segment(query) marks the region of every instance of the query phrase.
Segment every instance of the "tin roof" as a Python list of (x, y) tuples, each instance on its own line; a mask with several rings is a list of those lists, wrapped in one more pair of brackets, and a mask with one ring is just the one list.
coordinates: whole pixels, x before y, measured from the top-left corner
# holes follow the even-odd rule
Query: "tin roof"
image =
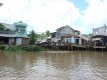
[(68, 25), (66, 25), (61, 27), (56, 29), (58, 31), (64, 28), (68, 27), (72, 29), (73, 30), (75, 30)]
[(70, 38), (71, 37), (80, 38), (80, 36), (75, 34), (68, 34), (60, 37), (65, 38)]
[(61, 36), (61, 38), (68, 38), (72, 37), (76, 38), (80, 38), (88, 41), (90, 39), (83, 36), (75, 34), (69, 34), (67, 35)]

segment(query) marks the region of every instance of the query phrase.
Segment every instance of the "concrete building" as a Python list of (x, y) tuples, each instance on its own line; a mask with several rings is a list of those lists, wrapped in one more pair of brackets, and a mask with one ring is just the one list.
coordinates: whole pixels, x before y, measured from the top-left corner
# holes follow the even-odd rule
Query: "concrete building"
[(96, 28), (93, 29), (93, 36), (98, 35), (103, 35), (107, 36), (107, 26), (105, 24), (104, 26)]
[(11, 25), (11, 24), (0, 23), (3, 25), (4, 25), (5, 29), (6, 30), (0, 30), (0, 43), (4, 44), (8, 44), (21, 45), (25, 45), (29, 44), (29, 38), (27, 36), (27, 31), (26, 30), (27, 24), (24, 23), (20, 21), (18, 22), (16, 22)]
[(76, 30), (75, 30), (69, 26), (68, 25), (66, 26), (61, 27), (57, 29), (56, 28), (56, 32), (52, 33), (51, 42), (62, 42), (71, 43), (75, 44), (82, 45), (84, 44), (84, 46), (89, 39), (86, 37), (80, 34), (80, 31)]
[(94, 46), (107, 46), (107, 26), (105, 24), (104, 26), (96, 28), (93, 29), (93, 35), (92, 33), (93, 36), (91, 38), (91, 45)]
[(62, 38), (60, 37), (68, 34), (80, 34), (80, 32), (76, 30), (75, 30), (69, 26), (67, 25), (65, 26), (63, 26), (57, 29), (56, 30), (56, 35), (57, 33), (56, 37), (58, 38)]
[(107, 36), (103, 35), (95, 35), (97, 36), (93, 36), (91, 39), (92, 42), (92, 46), (106, 46), (107, 48)]
[(70, 43), (80, 45), (87, 45), (87, 44), (89, 40), (89, 38), (87, 38), (81, 35), (71, 34), (73, 35), (66, 35), (61, 37), (62, 42)]
[(62, 36), (66, 35), (75, 34), (80, 34), (80, 32), (76, 30), (75, 30), (69, 26), (67, 25), (65, 26), (63, 26), (57, 29), (56, 28), (56, 32), (52, 33), (52, 39), (51, 37), (52, 42), (60, 42)]

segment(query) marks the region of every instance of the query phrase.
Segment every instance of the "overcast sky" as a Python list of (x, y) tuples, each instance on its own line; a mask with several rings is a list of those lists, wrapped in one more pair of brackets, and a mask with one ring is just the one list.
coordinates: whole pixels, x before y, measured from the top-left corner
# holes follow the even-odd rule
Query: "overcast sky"
[(46, 30), (50, 30), (52, 32), (56, 30), (58, 28), (65, 25), (68, 25), (75, 29), (79, 30), (83, 33), (91, 33), (93, 28), (101, 26), (105, 24), (107, 24), (107, 0), (0, 0), (0, 2), (3, 2), (4, 4), (4, 6), (0, 7), (0, 22), (11, 23), (21, 20), (26, 23), (29, 23), (28, 31), (33, 30), (35, 30), (37, 32), (45, 32)]

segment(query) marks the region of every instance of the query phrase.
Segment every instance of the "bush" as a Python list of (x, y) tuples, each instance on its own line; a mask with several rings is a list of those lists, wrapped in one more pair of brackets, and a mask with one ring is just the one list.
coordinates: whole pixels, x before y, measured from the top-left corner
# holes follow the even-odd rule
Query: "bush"
[(24, 46), (23, 49), (27, 51), (41, 51), (45, 50), (41, 47), (36, 45), (31, 45), (27, 46)]
[(0, 45), (0, 50), (6, 50), (7, 46), (5, 45)]
[(14, 51), (21, 50), (21, 48), (15, 45), (11, 45), (13, 46), (8, 46), (6, 50)]
[(12, 45), (11, 46), (5, 45), (0, 45), (0, 50), (11, 51), (26, 50), (24, 51), (43, 51), (44, 49), (42, 47), (35, 45), (24, 46), (20, 46)]

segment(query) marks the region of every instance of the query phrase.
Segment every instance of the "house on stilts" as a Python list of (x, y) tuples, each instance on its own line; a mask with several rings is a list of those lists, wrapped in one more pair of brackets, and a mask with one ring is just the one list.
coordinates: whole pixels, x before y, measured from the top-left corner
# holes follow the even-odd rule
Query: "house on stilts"
[(91, 44), (93, 48), (98, 49), (105, 49), (106, 51), (107, 45), (107, 26), (105, 24), (104, 26), (96, 28), (93, 29), (93, 35), (91, 39)]

